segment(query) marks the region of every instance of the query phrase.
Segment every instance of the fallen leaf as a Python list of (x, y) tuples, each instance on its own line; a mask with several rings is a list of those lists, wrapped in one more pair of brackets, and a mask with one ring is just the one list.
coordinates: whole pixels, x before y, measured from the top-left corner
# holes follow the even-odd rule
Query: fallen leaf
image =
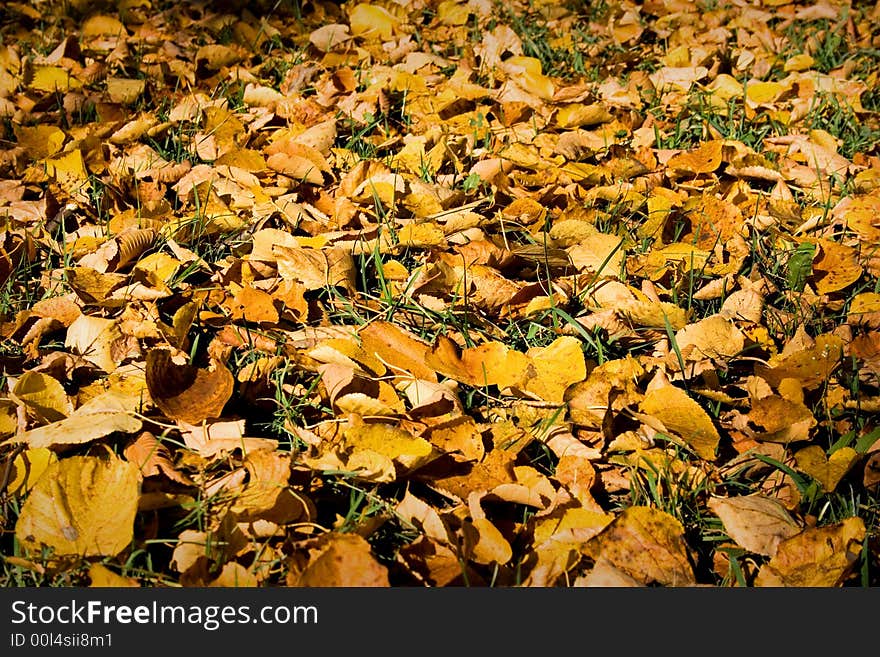
[(595, 559), (604, 559), (637, 581), (647, 584), (655, 583), (666, 586), (691, 586), (695, 584), (694, 572), (687, 554), (683, 528), (680, 522), (668, 514), (653, 508), (641, 506), (632, 506), (625, 509), (600, 533), (588, 543), (587, 548)]
[(711, 419), (704, 409), (684, 391), (672, 385), (667, 385), (647, 392), (640, 404), (642, 412), (659, 420), (666, 429), (685, 442), (702, 458), (710, 461), (715, 459), (720, 436)]
[(234, 380), (232, 375), (223, 363), (215, 361), (207, 368), (199, 368), (186, 362), (182, 363), (175, 361), (170, 350), (164, 349), (154, 349), (148, 352), (146, 360), (146, 382), (152, 400), (167, 417), (174, 420), (180, 420), (189, 424), (197, 424), (207, 419), (220, 417), (226, 403), (232, 395)]
[(35, 416), (42, 422), (54, 422), (69, 416), (73, 411), (73, 404), (59, 381), (51, 376), (37, 372), (25, 372), (17, 380), (11, 391), (13, 398), (18, 400)]
[(308, 561), (300, 573), (291, 572), (287, 582), (288, 586), (300, 587), (390, 587), (387, 568), (378, 562), (373, 555), (370, 544), (360, 535), (348, 533), (344, 534), (332, 532), (322, 536), (307, 545)]
[(136, 579), (117, 574), (102, 564), (94, 563), (89, 566), (88, 574), (90, 581), (90, 587), (97, 588), (108, 588), (137, 587), (141, 586)]
[(31, 491), (22, 508), (15, 527), (16, 538), (32, 550), (42, 545), (52, 548), (55, 556), (75, 555), (84, 556), (115, 556), (129, 545), (133, 537), (138, 495), (138, 471), (134, 465), (113, 457), (109, 459), (86, 456), (72, 456), (51, 464)]
[(864, 521), (858, 517), (850, 517), (838, 523), (822, 527), (808, 528), (780, 543), (774, 556), (759, 570), (754, 586), (787, 587), (839, 587), (857, 563), (866, 531)]
[(725, 531), (738, 545), (751, 552), (772, 557), (775, 553), (780, 542), (800, 532), (801, 528), (791, 517), (778, 501), (761, 495), (744, 495), (726, 498), (712, 497), (707, 505), (722, 521)]
[(825, 450), (817, 445), (810, 445), (795, 452), (794, 456), (798, 470), (807, 474), (820, 483), (823, 492), (829, 493), (835, 490), (840, 481), (855, 465), (859, 459), (859, 453), (850, 447), (843, 447), (834, 451), (830, 456), (826, 456)]
[(141, 429), (142, 421), (135, 413), (141, 401), (135, 397), (110, 390), (95, 397), (78, 408), (67, 418), (21, 433), (18, 438), (29, 445), (32, 449), (57, 446), (82, 444), (103, 438), (116, 432), (125, 433), (133, 433)]

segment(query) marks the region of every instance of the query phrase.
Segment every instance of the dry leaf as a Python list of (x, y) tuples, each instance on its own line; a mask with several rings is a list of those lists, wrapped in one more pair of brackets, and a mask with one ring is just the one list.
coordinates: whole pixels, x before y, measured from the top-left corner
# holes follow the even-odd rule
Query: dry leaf
[(596, 560), (602, 558), (638, 581), (647, 584), (656, 583), (666, 586), (692, 586), (695, 582), (694, 573), (687, 554), (683, 527), (675, 518), (659, 510), (641, 506), (633, 506), (625, 509), (614, 521), (589, 543), (587, 547)]
[(824, 493), (834, 491), (841, 479), (852, 469), (859, 459), (859, 454), (850, 447), (843, 447), (834, 451), (830, 456), (826, 456), (825, 451), (817, 445), (811, 445), (797, 451), (794, 455), (798, 470), (807, 474), (819, 482)]
[(720, 437), (709, 415), (686, 392), (674, 386), (668, 385), (647, 392), (640, 404), (642, 412), (660, 421), (664, 428), (685, 442), (703, 459), (714, 460)]
[(146, 381), (152, 400), (167, 417), (174, 420), (180, 420), (189, 424), (197, 424), (207, 419), (220, 417), (226, 403), (232, 394), (234, 380), (232, 375), (222, 363), (215, 361), (207, 368), (199, 368), (184, 362), (176, 362), (168, 349), (155, 349), (148, 352), (146, 362)]
[(116, 458), (105, 459), (87, 456), (73, 456), (51, 464), (31, 491), (22, 508), (15, 529), (17, 539), (31, 549), (44, 545), (53, 549), (56, 556), (72, 555), (87, 556), (114, 556), (126, 548), (132, 540), (138, 495), (138, 472), (136, 466)]
[(110, 390), (95, 397), (78, 408), (67, 418), (21, 433), (18, 439), (34, 448), (82, 444), (106, 437), (116, 432), (125, 433), (133, 433), (141, 429), (142, 423), (136, 412), (141, 402), (138, 398)]
[(772, 557), (775, 553), (780, 542), (798, 533), (801, 529), (778, 501), (761, 495), (746, 495), (727, 498), (714, 497), (709, 500), (708, 506), (722, 521), (725, 531), (738, 545), (751, 552)]
[(329, 533), (318, 538), (308, 545), (308, 561), (302, 571), (288, 576), (288, 586), (304, 587), (389, 587), (387, 568), (379, 563), (372, 554), (370, 544), (363, 538), (356, 534)]
[(781, 542), (774, 557), (761, 568), (755, 582), (756, 586), (829, 587), (840, 586), (856, 564), (866, 532), (863, 520), (857, 517), (851, 517), (841, 522), (824, 527), (808, 528), (796, 535)]

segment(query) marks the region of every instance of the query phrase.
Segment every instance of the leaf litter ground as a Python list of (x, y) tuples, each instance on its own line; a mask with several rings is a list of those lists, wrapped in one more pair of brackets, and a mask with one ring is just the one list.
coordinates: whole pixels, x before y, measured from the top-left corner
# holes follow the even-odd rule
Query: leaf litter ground
[(376, 3), (45, 0), (0, 8), (0, 209), (0, 298), (3, 376), (0, 415), (2, 579), (7, 586), (85, 585), (168, 586), (874, 586), (880, 564), (877, 521), (880, 474), (880, 158), (880, 8), (867, 3), (721, 0), (581, 3), (430, 0)]

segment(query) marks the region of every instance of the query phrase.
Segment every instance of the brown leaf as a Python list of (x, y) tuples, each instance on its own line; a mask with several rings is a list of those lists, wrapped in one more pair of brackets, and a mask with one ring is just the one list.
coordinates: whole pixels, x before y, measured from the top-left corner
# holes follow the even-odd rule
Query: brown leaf
[(288, 578), (288, 586), (300, 587), (390, 587), (387, 568), (378, 562), (372, 553), (370, 544), (362, 537), (356, 534), (348, 533), (342, 534), (333, 532), (326, 534), (308, 543), (305, 547), (308, 554), (308, 561), (300, 572), (292, 570)]
[(232, 395), (234, 378), (226, 366), (214, 360), (208, 368), (201, 368), (176, 360), (169, 349), (156, 349), (148, 351), (146, 361), (146, 383), (152, 399), (158, 408), (171, 420), (180, 420), (189, 424), (198, 424), (208, 419), (220, 417), (226, 403)]
[(389, 322), (378, 321), (370, 324), (360, 330), (359, 335), (364, 351), (374, 356), (387, 365), (397, 377), (408, 376), (435, 382), (437, 378), (435, 370), (426, 363), (431, 346), (412, 333)]
[(153, 476), (163, 474), (171, 480), (184, 485), (194, 485), (193, 481), (176, 469), (170, 457), (169, 449), (164, 445), (149, 431), (145, 431), (140, 434), (124, 448), (123, 453), (126, 459), (136, 465), (143, 477)]

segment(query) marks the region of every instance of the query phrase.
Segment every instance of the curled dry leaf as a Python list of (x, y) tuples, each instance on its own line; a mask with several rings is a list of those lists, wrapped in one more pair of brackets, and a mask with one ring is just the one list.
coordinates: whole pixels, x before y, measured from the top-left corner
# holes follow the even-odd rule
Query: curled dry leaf
[(30, 491), (51, 463), (58, 460), (55, 452), (47, 448), (31, 448), (17, 455), (11, 465), (6, 489), (14, 494), (20, 491)]
[(69, 416), (73, 411), (73, 404), (59, 381), (50, 375), (32, 371), (23, 373), (18, 379), (12, 389), (11, 394), (12, 398), (24, 405), (31, 415), (36, 417), (40, 422), (54, 422)]
[(169, 349), (153, 349), (147, 353), (145, 374), (147, 386), (152, 400), (169, 419), (182, 421), (189, 424), (198, 424), (208, 419), (220, 417), (226, 403), (232, 395), (234, 378), (225, 365), (215, 360), (206, 368), (200, 368), (175, 359)]

